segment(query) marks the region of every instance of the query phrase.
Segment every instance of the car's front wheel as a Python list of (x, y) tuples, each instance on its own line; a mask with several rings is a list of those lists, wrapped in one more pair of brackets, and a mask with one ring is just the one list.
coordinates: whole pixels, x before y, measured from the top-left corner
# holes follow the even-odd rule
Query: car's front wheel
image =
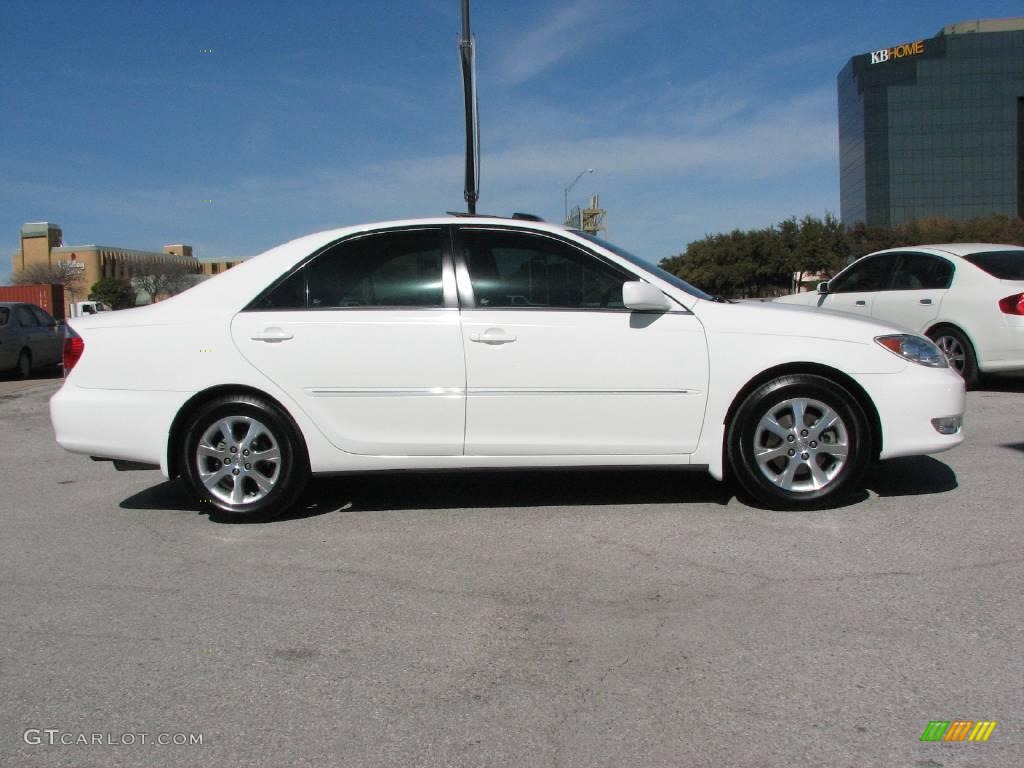
[(216, 399), (205, 404), (191, 418), (184, 438), (182, 463), (186, 476), (202, 503), (217, 512), (222, 518), (237, 521), (260, 521), (276, 517), (295, 503), (309, 476), (308, 461), (303, 444), (289, 420), (273, 405), (261, 399), (244, 395), (234, 395)]
[(732, 474), (743, 490), (759, 502), (771, 508), (801, 509), (827, 506), (859, 483), (872, 453), (871, 435), (863, 409), (854, 397), (838, 383), (816, 375), (789, 375), (767, 382), (750, 393), (741, 403), (729, 425), (727, 451)]

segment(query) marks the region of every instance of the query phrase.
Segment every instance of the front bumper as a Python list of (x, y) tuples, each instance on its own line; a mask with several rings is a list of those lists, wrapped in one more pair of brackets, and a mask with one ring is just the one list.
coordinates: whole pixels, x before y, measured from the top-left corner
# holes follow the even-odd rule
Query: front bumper
[(963, 380), (952, 369), (934, 369), (909, 363), (908, 368), (898, 374), (862, 374), (855, 377), (873, 400), (878, 413), (882, 431), (881, 459), (936, 453), (951, 449), (963, 442), (965, 433), (962, 428), (954, 434), (941, 434), (933, 423), (933, 419), (964, 416), (966, 399)]

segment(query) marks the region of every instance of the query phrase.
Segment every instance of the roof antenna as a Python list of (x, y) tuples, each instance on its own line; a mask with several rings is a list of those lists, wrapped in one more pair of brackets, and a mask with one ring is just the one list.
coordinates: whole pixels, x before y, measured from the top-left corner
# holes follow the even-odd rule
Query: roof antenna
[(465, 109), (466, 144), (464, 197), (468, 205), (468, 212), (472, 215), (476, 215), (476, 204), (479, 197), (479, 180), (480, 162), (479, 139), (479, 124), (475, 75), (475, 50), (470, 28), (470, 13), (469, 0), (462, 0), (462, 33), (459, 45)]

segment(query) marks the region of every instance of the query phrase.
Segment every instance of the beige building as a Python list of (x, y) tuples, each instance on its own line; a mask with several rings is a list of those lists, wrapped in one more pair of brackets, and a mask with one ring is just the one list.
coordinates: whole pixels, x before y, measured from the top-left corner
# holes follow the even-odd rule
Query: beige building
[(88, 293), (93, 284), (104, 277), (127, 279), (144, 275), (156, 265), (181, 265), (196, 275), (215, 275), (239, 263), (239, 259), (215, 260), (199, 260), (194, 257), (192, 246), (184, 244), (165, 245), (162, 252), (157, 252), (102, 245), (64, 245), (62, 229), (58, 224), (47, 222), (30, 222), (21, 227), (20, 249), (14, 253), (12, 260), (12, 277), (32, 265), (41, 263), (56, 268), (61, 261), (82, 264), (83, 279), (81, 283), (83, 296)]

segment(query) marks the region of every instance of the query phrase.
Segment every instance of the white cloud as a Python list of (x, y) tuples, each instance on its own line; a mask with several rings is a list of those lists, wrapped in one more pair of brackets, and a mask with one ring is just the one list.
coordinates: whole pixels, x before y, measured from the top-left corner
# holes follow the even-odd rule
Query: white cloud
[(604, 40), (622, 29), (623, 20), (627, 17), (617, 5), (599, 0), (578, 0), (567, 6), (559, 7), (541, 20), (508, 48), (501, 62), (501, 79), (508, 84), (519, 84), (531, 79), (552, 66), (564, 58)]

